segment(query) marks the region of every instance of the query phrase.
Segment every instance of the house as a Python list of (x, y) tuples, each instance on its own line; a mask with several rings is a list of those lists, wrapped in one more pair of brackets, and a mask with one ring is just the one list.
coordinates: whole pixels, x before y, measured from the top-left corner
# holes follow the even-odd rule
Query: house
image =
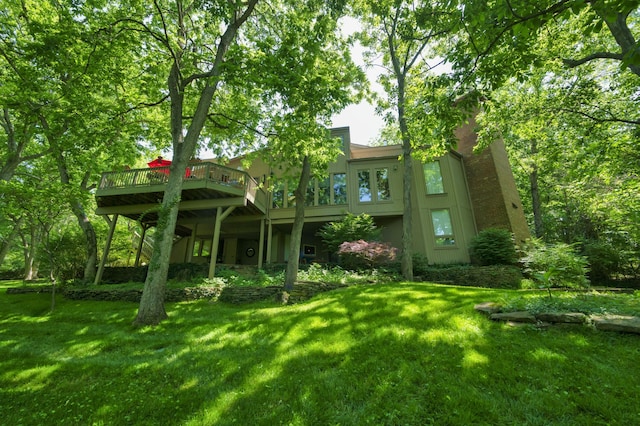
[[(210, 264), (210, 277), (214, 274), (216, 263), (262, 266), (266, 263), (282, 263), (287, 261), (291, 229), (294, 217), (293, 192), (295, 182), (289, 183), (279, 178), (278, 170), (259, 160), (254, 161), (247, 170), (243, 170), (241, 158), (235, 158), (223, 166), (211, 159), (190, 164), (183, 186), (171, 263), (205, 262)], [(433, 161), (423, 164), (414, 159), (414, 190), (412, 194), (414, 251), (422, 254), (433, 264), (468, 263), (470, 259), (468, 247), (472, 237), (484, 228), (499, 227), (509, 229), (520, 243), (530, 236), (503, 142), (499, 140), (479, 154), (472, 153), (476, 143), (475, 124), (472, 120), (458, 130), (458, 148)], [(332, 136), (342, 138), (343, 154), (329, 166), (325, 179), (312, 181), (307, 191), (301, 258), (303, 262), (327, 262), (331, 256), (316, 233), (327, 222), (339, 220), (348, 212), (370, 214), (382, 231), (382, 239), (401, 248), (403, 212), (403, 171), (400, 146), (371, 147), (351, 143), (348, 127), (331, 129)], [(157, 207), (162, 198), (168, 169), (156, 167), (104, 173), (96, 194), (98, 215), (124, 216), (140, 222), (145, 231), (157, 223)]]

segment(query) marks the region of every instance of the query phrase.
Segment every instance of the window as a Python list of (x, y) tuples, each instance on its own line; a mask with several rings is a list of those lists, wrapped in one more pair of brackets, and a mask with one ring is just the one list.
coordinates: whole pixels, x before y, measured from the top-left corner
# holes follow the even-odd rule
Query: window
[(346, 173), (337, 173), (333, 175), (333, 204), (339, 205), (342, 204), (347, 204), (346, 178)]
[(315, 179), (311, 179), (308, 184), (306, 191), (305, 198), (305, 206), (314, 206), (315, 204)]
[(440, 194), (444, 193), (443, 181), (439, 161), (433, 161), (435, 162), (430, 162), (423, 165), (423, 170), (425, 179), (427, 194)]
[(192, 256), (197, 257), (207, 257), (211, 255), (211, 250), (212, 242), (210, 238), (204, 239), (195, 239)]
[[(305, 206), (320, 206), (332, 204), (339, 205), (347, 204), (346, 181), (346, 173), (337, 173), (324, 179), (320, 180), (314, 179), (310, 180), (305, 192)], [(273, 188), (271, 192), (272, 208), (291, 208), (295, 207), (295, 191), (297, 184), (295, 180), (291, 180), (273, 179)]]
[(387, 201), (391, 199), (389, 185), (389, 173), (387, 168), (383, 168), (379, 169), (376, 169), (376, 181), (377, 197), (377, 201)]
[(272, 208), (284, 208), (284, 182), (281, 180), (276, 180), (274, 183), (274, 187), (272, 193)]
[(455, 241), (451, 221), (449, 209), (441, 209), (439, 210), (432, 210), (431, 213), (436, 245), (438, 247), (443, 247), (455, 245)]
[(318, 181), (318, 205), (328, 205), (330, 202), (330, 178), (326, 177), (325, 179)]
[(287, 189), (287, 207), (292, 208), (290, 207), (295, 207), (296, 203), (295, 196), (295, 189), (297, 188), (297, 184), (292, 181), (293, 180), (288, 180), (286, 185)]
[(371, 202), (372, 200), (371, 188), (370, 177), (370, 170), (359, 170), (357, 175), (358, 177), (358, 186), (359, 202)]

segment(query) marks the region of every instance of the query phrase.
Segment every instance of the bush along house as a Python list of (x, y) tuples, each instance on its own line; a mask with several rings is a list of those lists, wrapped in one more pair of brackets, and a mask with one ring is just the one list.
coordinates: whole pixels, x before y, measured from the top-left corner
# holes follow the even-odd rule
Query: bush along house
[[(209, 263), (209, 277), (215, 274), (216, 264), (251, 265), (261, 268), (266, 263), (283, 263), (287, 261), (291, 229), (294, 216), (293, 193), (296, 183), (278, 179), (278, 170), (257, 159), (244, 171), (241, 166), (241, 157), (221, 165), (214, 159), (190, 164), (183, 185), (180, 209), (171, 259), (172, 263)], [(499, 139), (479, 154), (472, 153), (476, 143), (475, 122), (471, 121), (457, 130), (458, 149), (424, 165), (414, 159), (413, 192), (413, 251), (425, 256), (431, 264), (470, 263), (468, 246), (471, 238), (480, 230), (493, 227), (505, 228), (513, 233), (518, 244), (530, 236), (503, 142)], [(325, 178), (312, 180), (307, 191), (301, 258), (302, 262), (328, 262), (332, 257), (316, 233), (323, 224), (343, 218), (347, 212), (369, 214), (382, 231), (382, 240), (401, 249), (403, 210), (403, 178), (400, 145), (374, 147), (352, 144), (348, 127), (331, 129), (332, 136), (343, 139), (343, 155), (330, 165)], [(96, 195), (97, 214), (111, 216), (112, 231), (118, 217), (123, 216), (140, 223), (143, 231), (137, 247), (136, 266), (149, 242), (145, 232), (156, 225), (156, 209), (162, 198), (169, 166), (156, 166), (148, 168), (103, 173)], [(96, 282), (100, 280), (110, 241), (109, 237)]]

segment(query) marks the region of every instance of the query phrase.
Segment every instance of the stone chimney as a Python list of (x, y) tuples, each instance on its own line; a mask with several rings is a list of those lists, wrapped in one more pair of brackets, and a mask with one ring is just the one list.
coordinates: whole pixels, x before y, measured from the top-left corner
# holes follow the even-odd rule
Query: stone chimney
[(457, 151), (462, 155), (475, 218), (478, 231), (488, 228), (500, 228), (507, 229), (513, 233), (517, 244), (521, 244), (530, 237), (530, 234), (503, 140), (498, 139), (480, 153), (474, 153), (473, 149), (477, 143), (475, 113), (466, 125), (461, 126), (456, 132), (458, 143)]

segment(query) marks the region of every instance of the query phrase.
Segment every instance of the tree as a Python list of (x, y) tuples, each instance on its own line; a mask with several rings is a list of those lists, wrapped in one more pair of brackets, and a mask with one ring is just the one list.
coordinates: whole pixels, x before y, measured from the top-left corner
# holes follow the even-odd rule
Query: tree
[(143, 3), (133, 2), (135, 13), (121, 17), (117, 24), (124, 29), (142, 31), (147, 38), (141, 51), (148, 60), (154, 59), (159, 62), (153, 70), (165, 74), (170, 112), (170, 130), (173, 153), (171, 171), (159, 210), (156, 240), (138, 312), (134, 324), (141, 326), (157, 324), (168, 316), (164, 308), (164, 296), (173, 236), (176, 224), (183, 177), (188, 161), (194, 154), (201, 134), (210, 113), (210, 107), (219, 89), (226, 80), (225, 61), (228, 52), (236, 40), (240, 29), (247, 21), (256, 7), (257, 0), (250, 0), (246, 2), (221, 2), (184, 4), (180, 1), (172, 2), (156, 1), (148, 10)]
[(263, 103), (273, 106), (269, 112), (271, 118), (264, 124), (272, 137), (268, 138), (265, 149), (258, 152), (266, 162), (283, 169), (283, 178), (292, 178), (297, 175), (297, 184), (294, 191), (295, 203), (295, 215), (291, 233), (289, 254), (284, 286), (286, 292), (292, 291), (297, 274), (304, 219), (305, 198), (311, 179), (324, 177), (329, 163), (342, 153), (343, 145), (341, 140), (330, 137), (327, 127), (332, 116), (349, 104), (358, 101), (362, 95), (365, 75), (351, 60), (348, 43), (337, 33), (337, 22), (343, 11), (343, 5), (339, 2), (331, 5), (317, 5), (304, 8), (291, 8), (278, 15), (279, 24), (271, 26), (271, 38), (257, 34), (256, 44), (262, 47), (261, 63), (247, 68), (262, 71), (253, 75), (264, 90)]
[[(492, 87), (498, 87), (511, 77), (526, 76), (530, 66), (540, 64), (540, 56), (536, 49), (538, 37), (546, 31), (555, 33), (557, 27), (564, 28), (562, 38), (570, 44), (557, 58), (562, 60), (567, 67), (577, 67), (594, 61), (613, 60), (640, 77), (640, 51), (633, 30), (636, 24), (638, 2), (634, 0), (548, 0), (532, 2), (524, 0), (500, 0), (489, 3), (478, 0), (459, 0), (456, 6), (462, 12), (460, 30), (454, 39), (447, 58), (467, 83), (480, 81)], [(584, 43), (585, 39), (606, 33), (609, 43)], [(566, 52), (575, 52), (575, 57), (566, 58)]]
[(68, 202), (86, 239), (86, 260), (84, 279), (90, 282), (95, 275), (97, 256), (96, 234), (86, 212), (92, 198), (89, 192), (108, 156), (111, 164), (136, 153), (135, 140), (128, 133), (133, 127), (136, 136), (140, 135), (139, 128), (118, 114), (130, 108), (131, 97), (126, 99), (121, 95), (127, 92), (127, 78), (131, 69), (113, 61), (112, 57), (119, 57), (123, 62), (127, 62), (122, 45), (122, 36), (101, 29), (105, 13), (86, 3), (64, 5), (57, 2), (42, 1), (37, 3), (25, 2), (7, 5), (0, 24), (3, 35), (0, 48), (7, 85), (0, 90), (0, 101), (4, 110), (2, 124), (7, 140), (7, 150), (3, 156), (2, 174), (4, 179), (11, 179), (20, 163), (32, 166), (32, 162), (47, 155), (55, 161), (51, 164), (57, 169), (60, 182), (67, 187), (62, 200)]
[(371, 55), (381, 54), (386, 72), (380, 79), (387, 95), (387, 102), (380, 105), (381, 109), (393, 108), (396, 113), (387, 117), (387, 121), (397, 121), (401, 136), (403, 165), (403, 232), (401, 266), (403, 278), (413, 280), (412, 251), (412, 196), (413, 178), (412, 157), (418, 157), (422, 159), (433, 158), (444, 154), (449, 146), (454, 143), (453, 132), (461, 117), (460, 110), (455, 110), (453, 92), (447, 92), (442, 84), (443, 78), (435, 75), (432, 70), (442, 61), (438, 56), (437, 43), (456, 28), (455, 9), (447, 9), (447, 5), (436, 2), (395, 1), (388, 0), (380, 2), (356, 2), (355, 12), (363, 24), (363, 30), (358, 37), (362, 43), (372, 51)]
[(640, 202), (636, 175), (640, 172), (640, 157), (634, 147), (638, 128), (630, 118), (636, 115), (638, 106), (634, 96), (636, 77), (611, 65), (593, 63), (574, 69), (568, 69), (550, 64), (543, 70), (532, 70), (529, 80), (520, 83), (514, 80), (493, 93), (478, 121), (481, 126), (479, 144), (484, 145), (495, 138), (495, 133), (500, 132), (506, 141), (516, 178), (526, 210), (533, 211), (536, 234), (550, 244), (561, 240), (567, 244), (581, 243), (584, 250), (595, 245), (608, 248), (625, 256), (622, 264), (631, 265), (638, 257), (638, 227), (628, 225), (638, 218), (637, 208)]
[(376, 241), (380, 238), (381, 231), (375, 224), (372, 217), (365, 213), (357, 215), (348, 212), (345, 217), (338, 221), (327, 223), (318, 231), (318, 235), (320, 236), (327, 247), (332, 252), (336, 252), (342, 243), (361, 240), (370, 241)]

